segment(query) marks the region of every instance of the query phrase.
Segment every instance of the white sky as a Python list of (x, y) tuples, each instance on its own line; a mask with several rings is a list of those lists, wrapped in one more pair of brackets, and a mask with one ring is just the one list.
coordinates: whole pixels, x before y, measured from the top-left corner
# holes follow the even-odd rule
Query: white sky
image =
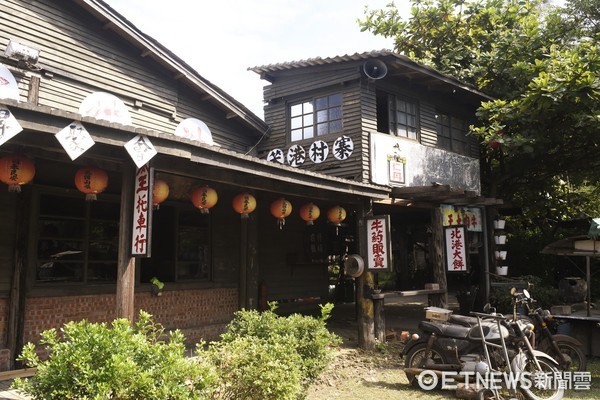
[[(104, 0), (113, 8), (146, 34), (152, 37), (185, 61), (201, 75), (246, 106), (258, 116), (263, 118), (262, 87), (268, 83), (260, 79), (259, 75), (246, 69), (250, 67), (317, 57), (327, 57), (393, 48), (392, 40), (379, 37), (367, 32), (361, 32), (356, 19), (364, 17), (364, 8), (367, 4), (371, 10), (383, 8), (392, 0), (172, 0), (168, 1), (148, 0)], [(396, 0), (396, 6), (408, 16), (409, 0)]]

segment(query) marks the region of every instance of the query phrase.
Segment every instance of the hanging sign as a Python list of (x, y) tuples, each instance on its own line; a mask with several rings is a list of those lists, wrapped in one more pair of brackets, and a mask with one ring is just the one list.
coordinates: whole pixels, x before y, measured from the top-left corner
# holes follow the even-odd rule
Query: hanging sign
[(22, 131), (23, 129), (20, 125), (17, 120), (12, 114), (9, 109), (5, 107), (0, 105), (0, 146)]
[(55, 136), (72, 160), (74, 160), (94, 145), (95, 143), (86, 128), (80, 122), (73, 121), (72, 123), (58, 132)]
[(466, 230), (464, 226), (453, 226), (455, 227), (445, 228), (445, 243), (446, 251), (447, 271), (452, 272), (463, 272), (467, 271), (466, 242)]
[(442, 212), (443, 220), (443, 226), (465, 226), (468, 231), (482, 232), (482, 216), (480, 208), (466, 207), (447, 205), (441, 205), (440, 207)]
[(138, 168), (140, 168), (147, 163), (158, 153), (147, 136), (138, 135), (125, 144), (124, 148), (125, 147), (131, 157)]
[(335, 158), (339, 160), (345, 160), (350, 157), (354, 149), (353, 141), (349, 136), (343, 135), (335, 140), (333, 147), (333, 153)]
[(14, 77), (8, 68), (4, 65), (0, 63), (0, 98), (9, 99), (19, 101), (19, 91), (17, 83)]
[(133, 212), (132, 247), (132, 256), (150, 257), (151, 243), (152, 209), (152, 201), (153, 169), (148, 167), (148, 165), (144, 165), (137, 170), (135, 181), (134, 201)]
[(194, 118), (186, 118), (178, 124), (174, 133), (177, 136), (188, 139), (211, 145), (215, 145), (214, 144), (211, 132), (207, 125), (202, 121), (198, 119)]
[(267, 156), (267, 160), (272, 162), (276, 162), (280, 164), (284, 164), (285, 160), (284, 152), (280, 149), (276, 148), (277, 149), (272, 149), (268, 154)]
[(125, 125), (132, 125), (131, 116), (130, 118), (129, 112), (123, 101), (114, 95), (104, 92), (94, 92), (87, 96), (81, 103), (79, 109), (79, 113), (83, 116), (91, 117)]
[(373, 271), (384, 272), (391, 271), (392, 260), (391, 256), (390, 227), (390, 218), (389, 215), (366, 217), (367, 241), (367, 257), (365, 261), (367, 265), (367, 269)]

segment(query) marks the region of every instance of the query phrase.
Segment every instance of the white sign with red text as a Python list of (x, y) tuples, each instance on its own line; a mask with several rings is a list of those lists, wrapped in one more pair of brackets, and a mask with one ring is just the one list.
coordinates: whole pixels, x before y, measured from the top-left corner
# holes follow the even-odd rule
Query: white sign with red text
[(145, 165), (137, 170), (135, 181), (134, 203), (133, 210), (132, 249), (132, 256), (141, 256), (150, 257), (151, 239), (152, 196), (153, 174), (152, 169)]

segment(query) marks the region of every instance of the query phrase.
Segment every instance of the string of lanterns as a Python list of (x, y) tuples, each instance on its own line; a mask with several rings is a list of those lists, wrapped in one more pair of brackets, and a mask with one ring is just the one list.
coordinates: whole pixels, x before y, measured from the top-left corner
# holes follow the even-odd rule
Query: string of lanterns
[[(7, 183), (9, 192), (21, 192), (21, 186), (32, 181), (35, 174), (35, 167), (32, 160), (22, 155), (12, 154), (0, 158), (0, 181)], [(108, 187), (108, 174), (103, 170), (96, 167), (88, 166), (79, 169), (76, 173), (74, 179), (75, 185), (79, 191), (86, 195), (86, 200), (93, 201), (97, 199), (97, 195), (103, 192)], [(191, 194), (191, 202), (204, 214), (208, 214), (210, 209), (215, 206), (218, 200), (218, 193), (208, 185), (204, 185), (193, 190)], [(256, 198), (247, 191), (234, 197), (232, 204), (233, 209), (240, 214), (242, 219), (246, 219), (256, 209), (257, 203)], [(283, 197), (271, 202), (270, 209), (271, 214), (277, 219), (277, 224), (281, 230), (285, 224), (285, 220), (291, 213), (293, 208), (291, 203)], [(153, 189), (153, 197), (152, 202), (154, 209), (159, 209), (160, 204), (168, 198), (170, 190), (168, 184), (163, 180), (155, 179)], [(321, 216), (320, 208), (310, 201), (301, 207), (299, 213), (301, 218), (310, 226)], [(346, 218), (346, 210), (340, 206), (334, 206), (327, 211), (327, 220), (335, 225), (337, 229)]]

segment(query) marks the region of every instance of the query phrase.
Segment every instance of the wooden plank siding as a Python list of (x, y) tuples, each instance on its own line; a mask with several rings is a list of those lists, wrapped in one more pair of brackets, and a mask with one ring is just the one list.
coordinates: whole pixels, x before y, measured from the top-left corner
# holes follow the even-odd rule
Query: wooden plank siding
[[(130, 44), (82, 9), (76, 6), (66, 7), (60, 2), (42, 2), (7, 0), (0, 3), (0, 21), (3, 28), (0, 34), (0, 46), (5, 45), (12, 39), (40, 50), (39, 64), (43, 69), (39, 75), (41, 79), (38, 104), (78, 113), (80, 103), (87, 95), (97, 91), (106, 91), (119, 97), (126, 104), (132, 119), (132, 124), (137, 127), (172, 134), (180, 121), (189, 117), (199, 118), (209, 126), (215, 142), (227, 149), (244, 152), (254, 145), (259, 137), (236, 118), (226, 119), (224, 111), (178, 80), (155, 60), (142, 57), (139, 49)], [(26, 100), (29, 81), (28, 75), (37, 74), (33, 71), (17, 77), (22, 96)], [(26, 39), (20, 37), (22, 31), (28, 32)]]
[(10, 193), (6, 190), (6, 186), (1, 188), (4, 189), (0, 191), (0, 293), (7, 293), (10, 288), (12, 278), (14, 262), (13, 262), (15, 247), (15, 235), (17, 202), (19, 199), (19, 194), (14, 193)]

